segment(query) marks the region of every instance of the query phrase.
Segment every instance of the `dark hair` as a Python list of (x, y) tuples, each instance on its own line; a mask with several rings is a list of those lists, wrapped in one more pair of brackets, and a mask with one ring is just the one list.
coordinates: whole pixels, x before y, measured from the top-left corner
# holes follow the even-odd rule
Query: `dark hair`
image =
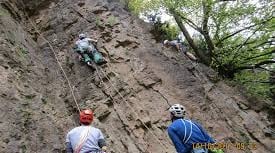
[(84, 125), (87, 126), (91, 124), (87, 122), (86, 122), (82, 122), (84, 123), (80, 123), (80, 125)]

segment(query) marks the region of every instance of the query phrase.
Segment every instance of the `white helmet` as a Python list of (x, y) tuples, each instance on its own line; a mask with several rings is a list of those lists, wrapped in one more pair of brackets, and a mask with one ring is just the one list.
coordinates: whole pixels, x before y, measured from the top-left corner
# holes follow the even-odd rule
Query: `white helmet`
[(79, 34), (79, 39), (87, 38), (85, 37), (87, 36), (83, 33), (80, 33), (82, 34)]
[(168, 42), (168, 40), (164, 40), (163, 44), (166, 45)]
[(185, 107), (179, 104), (175, 104), (173, 105), (169, 108), (169, 112), (176, 117), (180, 117), (178, 118), (183, 117), (184, 117), (186, 113), (186, 111)]

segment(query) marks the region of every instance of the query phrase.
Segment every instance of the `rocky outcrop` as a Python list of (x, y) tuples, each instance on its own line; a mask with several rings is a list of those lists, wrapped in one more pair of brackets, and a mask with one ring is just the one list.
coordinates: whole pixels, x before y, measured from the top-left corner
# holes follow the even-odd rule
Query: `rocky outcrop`
[[(54, 1), (23, 1), (25, 5), (20, 5), (22, 1), (1, 1), (0, 16), (1, 45), (0, 52), (0, 88), (0, 131), (1, 135), (0, 144), (0, 152), (64, 152), (64, 142), (66, 133), (73, 127), (78, 125), (77, 109), (66, 80), (55, 58), (59, 60), (71, 83), (74, 94), (81, 108), (93, 108), (96, 118), (93, 125), (101, 129), (105, 135), (111, 152), (116, 153), (153, 153), (176, 152), (166, 133), (166, 129), (169, 124), (167, 109), (172, 103), (180, 103), (186, 106), (190, 118), (199, 120), (218, 141), (237, 142), (254, 142), (258, 149), (244, 151), (254, 153), (273, 152), (274, 136), (272, 132), (273, 123), (268, 118), (266, 113), (260, 110), (256, 112), (249, 107), (245, 98), (233, 89), (219, 80), (213, 71), (200, 64), (192, 63), (184, 57), (155, 43), (150, 33), (149, 25), (130, 15), (118, 1), (102, 0), (83, 0), (79, 1), (67, 0), (58, 0)], [(108, 64), (93, 71), (77, 60), (76, 56), (72, 51), (73, 44), (80, 32), (85, 32), (94, 39), (98, 39), (97, 47), (101, 51), (108, 62)], [(226, 152), (245, 152), (235, 148)], [(46, 38), (53, 47), (55, 54), (44, 38)]]

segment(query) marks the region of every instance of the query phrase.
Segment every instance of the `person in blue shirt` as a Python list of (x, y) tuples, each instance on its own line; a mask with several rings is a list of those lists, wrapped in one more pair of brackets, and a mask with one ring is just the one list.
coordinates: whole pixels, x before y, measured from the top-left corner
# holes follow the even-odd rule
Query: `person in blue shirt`
[[(177, 153), (208, 153), (207, 146), (207, 144), (214, 143), (214, 141), (203, 128), (201, 125), (194, 121), (189, 120), (184, 118), (186, 113), (185, 107), (179, 104), (175, 104), (169, 108), (170, 115), (171, 117), (172, 123), (168, 128), (168, 134), (174, 145), (177, 151)], [(195, 144), (204, 144), (200, 146), (204, 146), (201, 148), (197, 148), (193, 146), (198, 146)]]

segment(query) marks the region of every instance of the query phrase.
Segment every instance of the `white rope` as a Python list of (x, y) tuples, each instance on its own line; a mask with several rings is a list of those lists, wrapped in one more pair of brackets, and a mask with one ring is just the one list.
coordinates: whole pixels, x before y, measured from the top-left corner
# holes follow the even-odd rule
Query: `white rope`
[[(140, 117), (127, 101), (124, 97), (114, 85), (111, 81), (107, 74), (104, 71), (100, 66), (100, 70), (109, 82), (114, 90), (116, 91), (121, 98), (128, 106), (134, 115), (136, 115), (137, 118), (142, 124), (149, 132), (161, 145), (161, 146), (164, 150), (168, 149), (164, 147), (166, 145), (159, 140), (159, 139), (152, 131), (140, 118)], [(97, 68), (97, 66), (95, 66), (97, 72), (100, 77), (99, 72)], [(101, 76), (100, 78), (104, 84), (105, 84), (102, 79)], [(111, 95), (110, 93), (111, 98), (114, 99)], [(114, 105), (114, 102), (113, 103)]]
[[(70, 91), (73, 97), (73, 99), (78, 110), (80, 113), (80, 108), (78, 103), (74, 94), (73, 88), (69, 79), (66, 73), (61, 64), (61, 62), (60, 62), (54, 49), (50, 42), (41, 34), (36, 26), (28, 16), (29, 15), (26, 15), (27, 19), (31, 24), (32, 26), (35, 30), (39, 36), (41, 36), (42, 39), (49, 45), (50, 49), (53, 53), (56, 60), (67, 82), (70, 89)], [(19, 1), (22, 3), (24, 13), (27, 14), (25, 10), (25, 6), (23, 2)], [(60, 50), (59, 51), (60, 53)]]

